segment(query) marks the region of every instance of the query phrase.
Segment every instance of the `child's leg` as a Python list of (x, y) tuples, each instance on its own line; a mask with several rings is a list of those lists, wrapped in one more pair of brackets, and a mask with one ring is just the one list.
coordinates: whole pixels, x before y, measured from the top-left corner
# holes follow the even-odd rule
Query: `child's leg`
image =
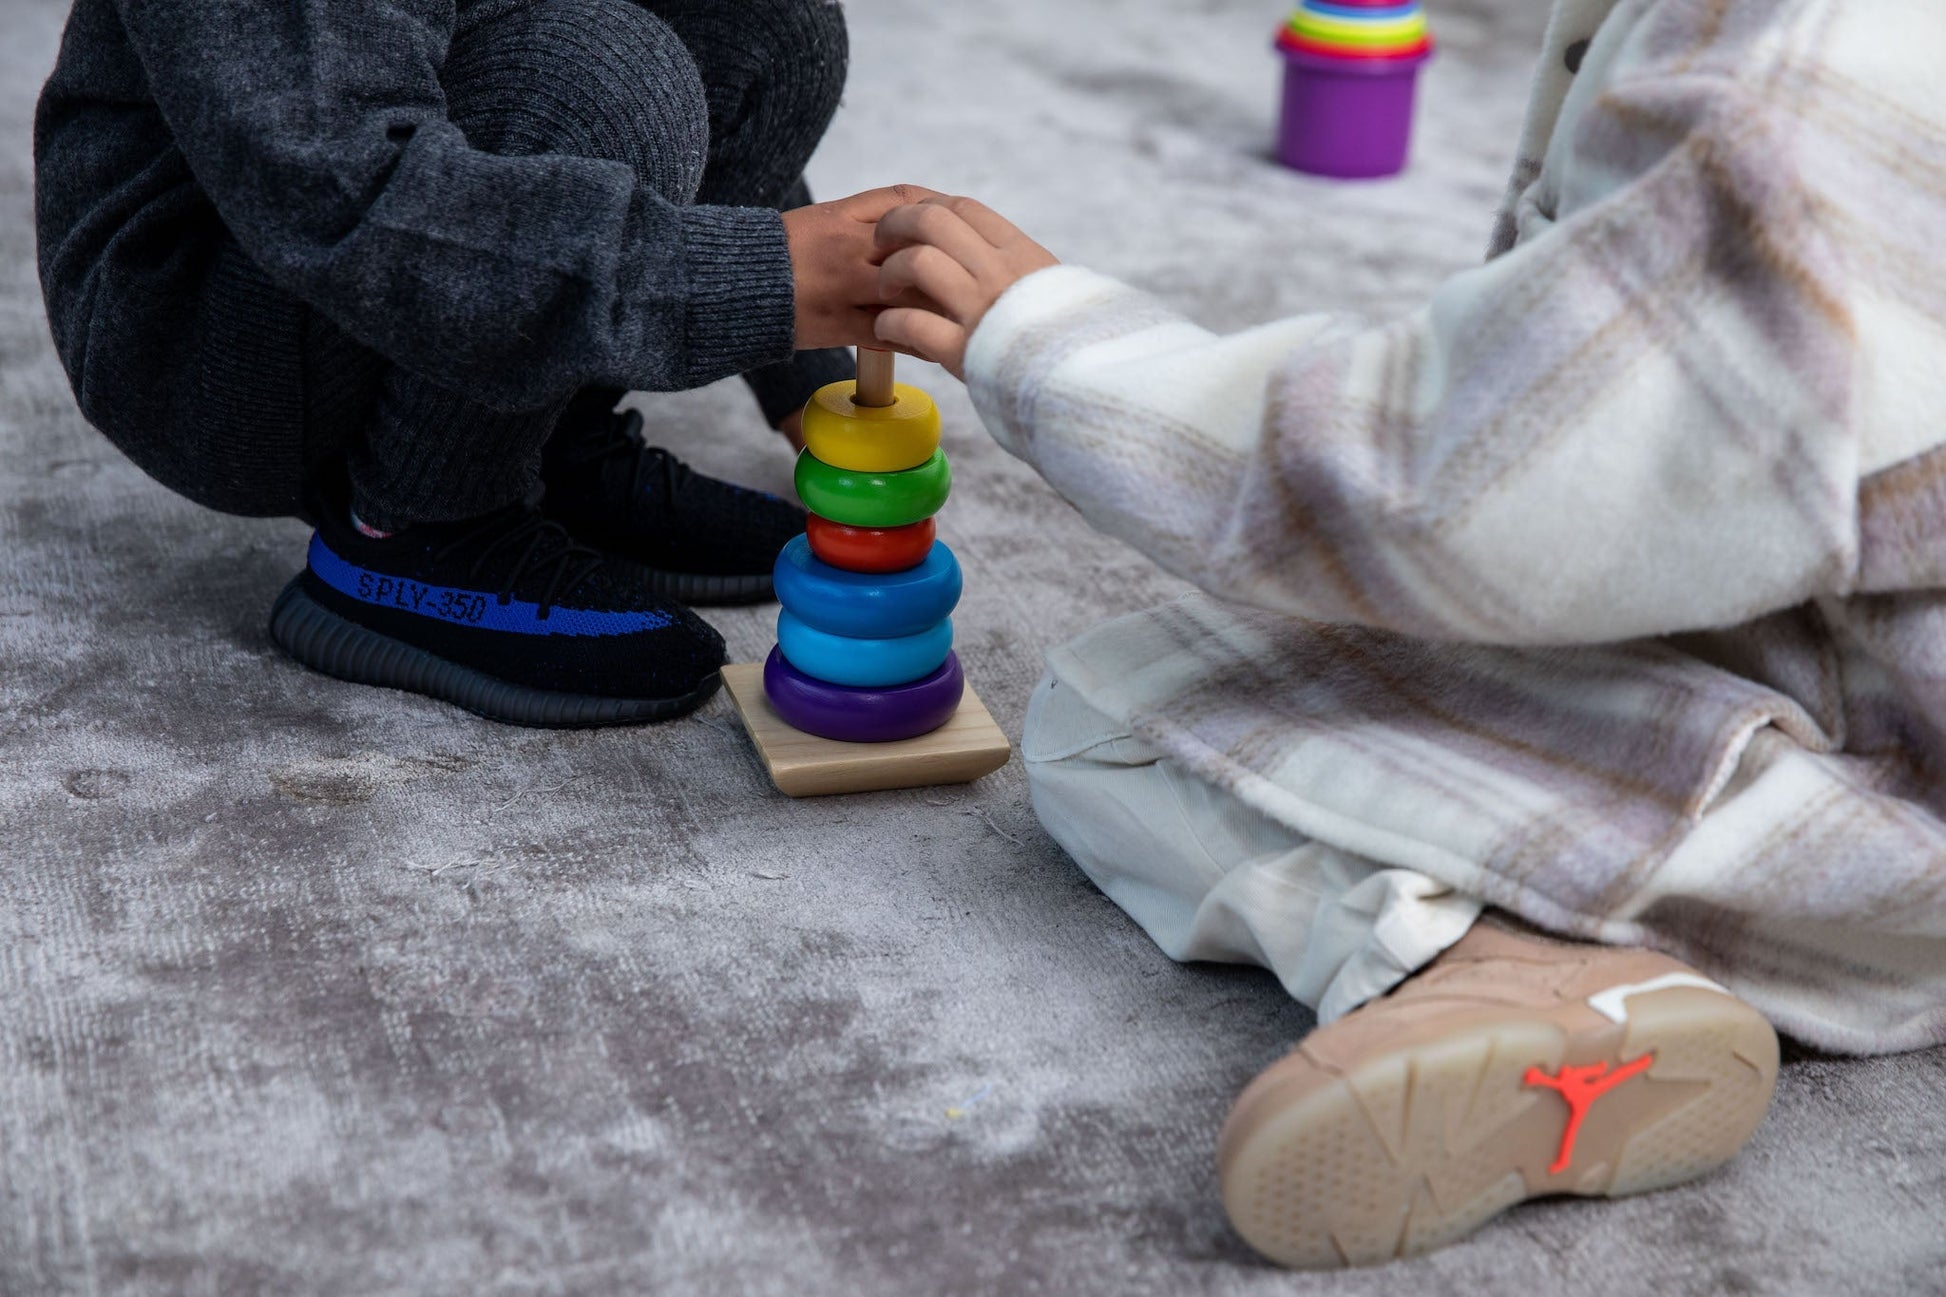
[(1165, 757), (1091, 702), (1074, 683), (1051, 671), (1031, 699), (1022, 742), (1035, 808), (1045, 828), (1110, 897), (1174, 959), (1250, 963), (1271, 969), (1291, 994), (1330, 1021), (1393, 987), (1461, 938), (1479, 915), (1481, 903), (1413, 871), (1381, 866), (1297, 834)]
[[(526, 6), (465, 31), (455, 41), (441, 75), (452, 118), (476, 147), (505, 156), (555, 152), (623, 161), (650, 187), (675, 204), (692, 202), (702, 181), (710, 128), (701, 79), (681, 40), (663, 23), (623, 0), (562, 0), (545, 6)], [(498, 411), (394, 367), (386, 368), (369, 432), (349, 458), (354, 500), (361, 519), (380, 527), (471, 518), (538, 495), (541, 450), (565, 404), (527, 411)]]
[[(791, 209), (812, 201), (803, 173), (838, 108), (848, 70), (848, 37), (842, 7), (824, 0), (637, 0), (679, 35), (699, 68), (708, 104), (709, 130), (708, 162), (696, 200), (702, 203)], [(745, 378), (773, 427), (798, 410), (819, 387), (854, 376), (850, 354), (840, 351), (801, 352), (794, 360), (752, 372)]]
[(841, 7), (821, 0), (636, 0), (678, 36), (696, 64), (707, 100), (709, 131), (707, 164), (697, 196), (699, 202), (744, 206), (785, 206), (801, 195), (805, 168), (836, 112), (847, 76), (848, 37)]
[[(298, 661), (342, 679), (429, 694), (498, 720), (549, 727), (636, 723), (679, 715), (701, 704), (718, 686), (724, 643), (715, 631), (671, 598), (689, 598), (690, 572), (654, 570), (572, 542), (569, 532), (530, 506), (540, 494), (542, 456), (567, 403), (536, 410), (496, 410), (382, 361), (362, 414), (352, 388), (372, 367), (368, 352), (320, 327), (312, 341), (311, 409), (341, 448), (319, 456), (318, 471), (349, 477), (358, 530), (341, 502), (321, 509), (308, 566), (272, 609), (272, 635)], [(556, 0), (516, 9), (466, 30), (450, 50), (441, 75), (452, 120), (478, 149), (509, 155), (554, 152), (614, 160), (676, 205), (692, 202), (705, 162), (709, 126), (700, 78), (679, 39), (658, 19), (624, 0)], [(780, 542), (802, 525), (794, 506), (752, 496), (731, 519), (688, 507), (703, 539), (755, 530)], [(671, 465), (664, 486), (693, 503), (704, 479)], [(621, 452), (640, 450), (603, 422), (600, 433)], [(413, 302), (408, 284), (395, 290), (403, 313)], [(480, 274), (495, 274), (495, 262), (483, 257)], [(762, 563), (766, 584), (774, 543)]]
[(1561, 1193), (1618, 1196), (1688, 1180), (1735, 1156), (1762, 1119), (1776, 1075), (1776, 1037), (1761, 1015), (1691, 968), (1658, 953), (1554, 940), (1495, 914), (1419, 873), (1382, 865), (1303, 837), (1135, 735), (1109, 683), (1123, 681), (1132, 653), (1111, 664), (1086, 637), (1063, 650), (1031, 701), (1022, 744), (1036, 809), (1049, 833), (1172, 957), (1256, 963), (1272, 969), (1293, 996), (1317, 1008), (1322, 1025), (1242, 1092), (1219, 1141), (1219, 1178), (1227, 1211), (1241, 1234), (1268, 1257), (1296, 1266), (1367, 1265), (1457, 1239), (1520, 1199)]

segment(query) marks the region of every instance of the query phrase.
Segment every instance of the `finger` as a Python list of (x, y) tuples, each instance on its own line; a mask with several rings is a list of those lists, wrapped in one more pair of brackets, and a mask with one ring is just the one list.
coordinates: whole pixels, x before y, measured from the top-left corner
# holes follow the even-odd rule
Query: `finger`
[(924, 294), (914, 290), (908, 290), (882, 303), (877, 309), (880, 311), (897, 308), (909, 308), (925, 310), (937, 314), (950, 316), (949, 312)]
[(870, 345), (879, 349), (893, 352), (900, 355), (924, 361), (929, 361), (930, 357), (925, 356), (909, 347), (901, 344), (896, 344), (883, 339), (875, 339)]
[(927, 311), (902, 308), (881, 312), (875, 324), (879, 340), (927, 359), (953, 367), (957, 365), (966, 345), (967, 332), (951, 320)]
[(992, 245), (999, 248), (1025, 238), (1024, 233), (1014, 224), (976, 199), (963, 196), (938, 195), (920, 200), (925, 204), (943, 206), (958, 216)]
[(879, 272), (878, 288), (881, 299), (890, 303), (909, 291), (922, 294), (945, 309), (946, 313), (962, 324), (979, 311), (983, 296), (978, 282), (965, 267), (934, 245), (920, 244), (899, 250), (886, 260)]
[(916, 204), (931, 198), (941, 196), (938, 192), (921, 186), (902, 184), (866, 191), (839, 202), (846, 215), (865, 223), (876, 223), (888, 212), (898, 207)]
[(881, 308), (850, 307), (825, 313), (812, 321), (809, 333), (801, 331), (795, 343), (800, 351), (840, 347), (881, 346), (876, 334), (876, 322)]
[(937, 248), (977, 277), (996, 266), (997, 250), (958, 215), (946, 208), (927, 202), (893, 209), (879, 222), (875, 236), (876, 249), (888, 255), (902, 248), (923, 244)]

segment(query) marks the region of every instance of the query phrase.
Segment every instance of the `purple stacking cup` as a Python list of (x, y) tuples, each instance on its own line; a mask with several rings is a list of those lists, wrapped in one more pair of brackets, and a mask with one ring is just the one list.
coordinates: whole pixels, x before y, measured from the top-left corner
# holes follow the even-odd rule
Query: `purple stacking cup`
[(1280, 45), (1286, 66), (1278, 159), (1298, 171), (1334, 178), (1359, 179), (1390, 176), (1403, 170), (1409, 153), (1418, 75), (1431, 53), (1392, 58), (1332, 57)]

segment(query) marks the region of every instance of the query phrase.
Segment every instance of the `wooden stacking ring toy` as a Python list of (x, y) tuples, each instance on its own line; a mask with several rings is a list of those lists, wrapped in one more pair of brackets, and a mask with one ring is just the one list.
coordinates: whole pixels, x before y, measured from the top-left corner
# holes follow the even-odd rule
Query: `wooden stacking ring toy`
[(971, 782), (1004, 766), (1012, 747), (967, 680), (953, 647), (952, 613), (961, 596), (963, 573), (951, 549), (937, 542), (933, 515), (948, 499), (952, 475), (939, 445), (939, 412), (922, 392), (896, 384), (894, 353), (865, 347), (859, 351), (856, 383), (826, 386), (807, 405), (803, 425), (807, 446), (796, 467), (796, 486), (808, 513), (805, 533), (787, 543), (773, 566), (774, 590), (782, 606), (777, 616), (777, 643), (763, 663), (724, 666), (723, 680), (777, 788), (793, 797)]
[(847, 526), (811, 513), (807, 518), (807, 542), (813, 554), (825, 563), (854, 572), (882, 574), (906, 570), (921, 563), (933, 546), (938, 529), (932, 517), (904, 527), (878, 529)]
[(845, 571), (815, 558), (804, 535), (788, 541), (773, 567), (773, 585), (777, 600), (806, 624), (831, 635), (881, 639), (915, 635), (932, 627), (952, 613), (962, 595), (963, 579), (959, 563), (949, 546), (936, 542), (919, 565), (897, 573), (875, 574)]
[(797, 458), (794, 486), (807, 510), (835, 522), (861, 528), (894, 528), (916, 523), (937, 513), (950, 495), (951, 473), (944, 453), (936, 450), (922, 466), (899, 472), (885, 473), (854, 472), (826, 464), (807, 450)]
[(893, 638), (866, 638), (835, 635), (809, 626), (786, 608), (777, 614), (777, 645), (787, 662), (812, 678), (847, 687), (888, 687), (911, 683), (936, 671), (952, 649), (952, 620), (943, 620), (917, 634)]
[(879, 689), (843, 687), (816, 680), (793, 667), (778, 649), (773, 649), (764, 666), (764, 691), (774, 709), (786, 723), (805, 733), (846, 743), (887, 743), (917, 737), (938, 729), (954, 717), (964, 691), (964, 675), (956, 654), (949, 653), (944, 664), (927, 677), (907, 685)]
[(856, 383), (842, 382), (825, 386), (814, 395), (804, 411), (802, 430), (806, 450), (820, 461), (833, 467), (863, 473), (900, 472), (925, 464), (940, 447), (941, 419), (933, 400), (920, 389), (905, 385), (894, 386), (895, 402), (888, 406), (866, 406), (855, 403)]

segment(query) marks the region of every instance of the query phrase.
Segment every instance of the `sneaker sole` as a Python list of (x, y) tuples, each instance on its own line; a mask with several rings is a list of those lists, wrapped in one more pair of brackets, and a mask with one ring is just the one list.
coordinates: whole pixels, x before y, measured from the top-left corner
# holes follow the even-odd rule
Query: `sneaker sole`
[[(1520, 1200), (1559, 1194), (1617, 1197), (1686, 1182), (1730, 1160), (1754, 1133), (1768, 1108), (1778, 1067), (1777, 1036), (1761, 1015), (1731, 995), (1680, 987), (1630, 997), (1624, 1024), (1612, 1024), (1578, 1002), (1548, 1010), (1494, 1017), (1418, 1044), (1375, 1055), (1338, 1075), (1298, 1052), (1266, 1072), (1241, 1095), (1219, 1140), (1219, 1178), (1228, 1215), (1244, 1239), (1270, 1259), (1297, 1269), (1368, 1265), (1417, 1254), (1461, 1238)], [(1587, 1109), (1569, 1166), (1551, 1175), (1570, 1112), (1559, 1093), (1526, 1083), (1530, 1066), (1557, 1077), (1562, 1067), (1605, 1063), (1617, 1070), (1649, 1053), (1656, 1059), (1647, 1071), (1607, 1091)]]
[(735, 606), (769, 602), (775, 597), (770, 573), (738, 575), (707, 575), (674, 573), (651, 568), (646, 570), (650, 576), (649, 587), (654, 594), (694, 606)]
[(641, 724), (674, 718), (695, 710), (717, 692), (722, 680), (714, 673), (688, 695), (659, 699), (623, 699), (540, 690), (504, 681), (352, 622), (317, 603), (303, 590), (301, 574), (285, 587), (270, 612), (270, 632), (274, 641), (291, 657), (314, 670), (348, 682), (400, 690), (435, 698), (492, 721), (533, 728), (589, 728)]

